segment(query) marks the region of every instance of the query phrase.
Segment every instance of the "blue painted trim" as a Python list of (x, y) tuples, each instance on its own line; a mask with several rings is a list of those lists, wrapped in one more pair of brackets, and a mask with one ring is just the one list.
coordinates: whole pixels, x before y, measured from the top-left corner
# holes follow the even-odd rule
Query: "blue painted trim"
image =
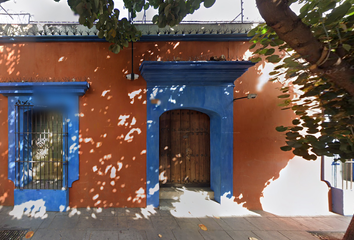
[(254, 63), (247, 61), (170, 61), (172, 62), (164, 61), (143, 61), (139, 69), (144, 79), (149, 79), (147, 82), (148, 86), (155, 86), (153, 85), (166, 86), (177, 84), (194, 85), (198, 86), (209, 85), (219, 86), (223, 85), (227, 86), (231, 84), (239, 77), (250, 67), (254, 66)]
[[(9, 146), (8, 153), (8, 179), (15, 183), (15, 146), (15, 128), (16, 119), (15, 110), (15, 104), (18, 100), (25, 101), (29, 101), (35, 106), (47, 107), (51, 108), (55, 107), (61, 109), (63, 116), (66, 116), (68, 129), (68, 175), (68, 187), (71, 187), (73, 182), (79, 179), (79, 156), (78, 152), (79, 148), (79, 97), (85, 93), (89, 87), (88, 82), (74, 82), (28, 83), (0, 83), (0, 93), (8, 97), (8, 142)], [(40, 189), (38, 195), (50, 197), (51, 192), (44, 189)], [(28, 198), (31, 198), (32, 189), (25, 189), (21, 194), (28, 194)], [(23, 196), (15, 194), (15, 203), (17, 196)]]
[[(255, 64), (248, 62), (156, 62), (144, 61), (140, 67), (141, 74), (147, 82), (147, 172), (147, 204), (158, 208), (159, 202), (159, 118), (164, 112), (177, 109), (193, 109), (207, 114), (210, 118), (210, 170), (211, 188), (214, 192), (215, 201), (221, 202), (223, 197), (232, 198), (233, 190), (233, 93), (234, 81), (244, 72)], [(160, 104), (152, 104), (150, 99), (158, 99)], [(205, 79), (214, 79), (207, 84), (205, 83)], [(233, 68), (240, 68), (234, 73)]]
[[(24, 190), (16, 189), (14, 191), (14, 205), (18, 207), (23, 207), (23, 210), (28, 210), (37, 209), (33, 212), (41, 211), (45, 212), (46, 211), (58, 211), (62, 212), (66, 211), (68, 206), (69, 200), (69, 190), (54, 190), (44, 189), (40, 190), (34, 189), (28, 189)], [(40, 209), (44, 207), (44, 210)]]
[(166, 41), (212, 41), (210, 42), (219, 41), (248, 41), (253, 37), (248, 37), (247, 34), (239, 33), (237, 34), (184, 34), (168, 35), (164, 34), (158, 35), (143, 35), (140, 40), (142, 42), (147, 42)]
[(79, 96), (83, 96), (90, 86), (87, 82), (7, 82), (5, 83), (0, 83), (0, 94), (7, 96), (27, 96), (35, 94), (47, 94), (51, 93), (60, 94), (73, 94)]
[[(139, 42), (148, 42), (171, 41), (232, 41), (248, 41), (252, 38), (247, 36), (247, 34), (240, 33), (238, 34), (176, 34), (168, 35), (164, 34), (158, 35), (144, 35), (140, 38)], [(96, 36), (69, 36), (55, 35), (50, 36), (46, 35), (47, 36), (18, 36), (10, 37), (6, 36), (0, 37), (0, 43), (12, 43), (35, 42), (105, 42), (107, 41)]]

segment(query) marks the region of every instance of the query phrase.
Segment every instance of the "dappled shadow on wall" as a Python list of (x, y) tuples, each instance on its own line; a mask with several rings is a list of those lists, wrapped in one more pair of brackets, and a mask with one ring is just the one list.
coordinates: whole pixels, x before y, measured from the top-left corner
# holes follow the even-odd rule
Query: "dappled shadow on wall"
[[(14, 46), (16, 45), (11, 45), (11, 47), (4, 45), (5, 46), (0, 46), (0, 52), (2, 56), (0, 59), (0, 65), (1, 65), (5, 68), (7, 76), (14, 78), (15, 77), (19, 77), (21, 72), (17, 71), (16, 72), (16, 67), (20, 62), (20, 58), (21, 48), (26, 45), (24, 44), (18, 44), (15, 48)], [(7, 80), (4, 76), (0, 78), (1, 81), (5, 81)]]
[[(329, 205), (328, 188), (326, 183), (321, 180), (321, 163), (320, 159), (313, 161), (309, 161), (299, 157), (295, 156), (290, 152), (283, 152), (278, 147), (285, 145), (285, 135), (281, 133), (277, 133), (274, 128), (281, 125), (290, 125), (290, 121), (296, 117), (291, 110), (279, 110), (282, 108), (283, 100), (277, 99), (277, 95), (283, 94), (280, 90), (281, 87), (291, 87), (290, 93), (292, 98), (296, 98), (298, 93), (298, 89), (292, 85), (288, 80), (281, 78), (274, 82), (270, 83), (269, 80), (274, 67), (280, 64), (264, 63), (260, 64), (257, 70), (261, 72), (257, 85), (257, 90), (260, 91), (264, 90), (269, 91), (269, 86), (276, 86), (277, 93), (272, 96), (277, 102), (279, 114), (273, 113), (274, 115), (273, 134), (280, 136), (274, 141), (277, 153), (272, 155), (263, 152), (263, 160), (274, 159), (273, 167), (277, 174), (273, 176), (264, 184), (264, 188), (259, 198), (263, 210), (277, 215), (290, 216), (304, 216), (331, 215)], [(262, 135), (261, 130), (258, 134)], [(267, 136), (267, 133), (262, 134)]]
[[(325, 215), (329, 214), (328, 186), (320, 179), (320, 160), (308, 161), (295, 156), (290, 152), (281, 152), (280, 147), (285, 145), (285, 134), (276, 132), (275, 127), (282, 125), (291, 125), (291, 120), (296, 117), (291, 110), (282, 110), (278, 105), (283, 102), (277, 96), (282, 94), (280, 88), (287, 82), (269, 82), (274, 64), (261, 62), (255, 66), (254, 75), (248, 72), (235, 83), (235, 97), (240, 97), (253, 92), (258, 94), (257, 99), (251, 100), (235, 101), (234, 106), (235, 117), (234, 122), (234, 139), (235, 143), (234, 160), (234, 192), (236, 203), (242, 203), (246, 208), (257, 209), (262, 209), (273, 214), (290, 216), (299, 215), (304, 216)], [(292, 96), (296, 97), (296, 92), (290, 92)]]
[[(283, 84), (269, 82), (270, 73), (275, 65), (270, 63), (262, 62), (254, 66), (252, 70), (247, 72), (239, 79), (235, 83), (234, 98), (242, 97), (250, 93), (257, 93), (257, 99), (243, 99), (234, 101), (234, 191), (235, 201), (240, 204), (249, 209), (264, 209), (260, 200), (266, 187), (271, 179), (275, 180), (279, 177), (279, 173), (288, 163), (293, 156), (292, 152), (284, 152), (279, 149), (285, 144), (285, 136), (274, 129), (278, 126), (290, 124), (294, 115), (291, 111), (284, 111), (277, 105), (282, 102), (276, 97), (281, 94), (280, 88)], [(282, 198), (282, 191), (275, 192), (274, 197)]]
[[(108, 80), (104, 83), (92, 82), (90, 91), (80, 100), (80, 131), (79, 135), (80, 149), (80, 177), (79, 181), (75, 182), (70, 193), (70, 206), (77, 207), (107, 207), (144, 206), (146, 197), (145, 190), (145, 174), (146, 136), (145, 132), (146, 126), (146, 119), (145, 115), (146, 102), (145, 97), (146, 89), (141, 87), (141, 79), (130, 83), (127, 79), (118, 79)], [(122, 68), (122, 75), (128, 72), (127, 68)]]

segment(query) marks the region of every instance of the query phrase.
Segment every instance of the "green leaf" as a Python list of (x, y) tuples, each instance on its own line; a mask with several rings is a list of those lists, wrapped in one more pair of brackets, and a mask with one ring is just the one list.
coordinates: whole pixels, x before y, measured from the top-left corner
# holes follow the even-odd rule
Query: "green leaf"
[(251, 37), (255, 35), (258, 29), (258, 27), (256, 27), (252, 29), (247, 33), (248, 38), (249, 37)]
[(206, 8), (210, 8), (212, 5), (213, 7), (213, 5), (215, 2), (215, 0), (204, 0), (204, 7)]
[(309, 155), (307, 150), (306, 147), (307, 146), (301, 145), (304, 146), (301, 148), (297, 148), (293, 150), (293, 153), (298, 156), (303, 156), (301, 157), (307, 156)]
[(84, 5), (81, 1), (75, 8), (76, 12), (80, 15), (83, 14), (84, 10), (83, 7)]
[(253, 49), (256, 45), (257, 44), (252, 44), (249, 48), (249, 49)]
[(119, 53), (121, 48), (120, 47), (118, 44), (112, 45), (115, 47), (112, 48), (112, 52), (116, 54), (118, 54)]
[(266, 58), (268, 62), (274, 63), (278, 63), (281, 59), (278, 55), (274, 55), (270, 56)]
[(79, 23), (82, 25), (84, 25), (86, 21), (86, 18), (84, 16), (80, 16), (79, 19)]
[(347, 13), (351, 7), (351, 3), (350, 0), (347, 0), (341, 5), (336, 8), (333, 9), (331, 13), (327, 15), (327, 18), (325, 22), (326, 25), (330, 24), (339, 20), (343, 18)]
[(323, 13), (329, 10), (334, 8), (336, 5), (336, 1), (330, 0), (321, 0), (320, 2), (319, 0), (318, 7), (322, 13)]
[(282, 99), (283, 98), (289, 98), (290, 96), (290, 94), (281, 94), (283, 95), (280, 95), (277, 97)]
[(304, 84), (307, 80), (309, 76), (307, 72), (303, 72), (305, 73), (301, 73), (293, 83), (296, 84), (300, 85)]
[(307, 160), (316, 160), (317, 158), (317, 156), (312, 154), (310, 155), (304, 155), (303, 158)]
[(98, 33), (98, 37), (101, 38), (105, 37), (104, 36), (104, 31), (102, 30), (101, 29)]
[(170, 12), (172, 6), (173, 5), (169, 4), (165, 7), (164, 12), (165, 16), (167, 16), (171, 13)]
[(338, 97), (338, 94), (334, 92), (330, 91), (331, 92), (326, 92), (320, 96), (320, 99), (325, 100), (330, 100), (334, 99)]
[(281, 107), (286, 107), (290, 105), (291, 104), (291, 100), (290, 99), (286, 99), (281, 103), (277, 105)]
[(115, 29), (112, 28), (108, 33), (109, 34), (114, 38), (116, 36), (116, 32)]
[(274, 48), (270, 48), (269, 50), (268, 48), (265, 54), (266, 55), (272, 55), (275, 51), (275, 49)]
[(342, 44), (342, 46), (345, 50), (349, 52), (351, 48), (351, 45), (347, 44)]
[(306, 4), (300, 8), (300, 13), (299, 18), (302, 18), (309, 12), (310, 4), (306, 3), (308, 4)]
[(301, 136), (300, 135), (298, 132), (288, 132), (287, 134), (286, 132), (287, 139), (291, 140), (289, 139), (295, 139)]
[(315, 147), (310, 150), (318, 156), (323, 156), (328, 154), (328, 150), (321, 148), (315, 148)]
[(307, 140), (311, 143), (317, 142), (317, 138), (315, 136), (311, 135), (306, 135), (305, 138)]
[(314, 11), (313, 11), (308, 14), (306, 20), (307, 18), (308, 23), (313, 24), (318, 23), (320, 19), (321, 15), (321, 13), (320, 13), (316, 10)]
[(250, 61), (254, 63), (256, 63), (262, 60), (260, 57), (255, 57), (257, 58), (251, 58)]
[(290, 141), (286, 141), (287, 145), (294, 148), (298, 148), (302, 147), (303, 144), (300, 142), (296, 140), (292, 140)]
[(276, 46), (282, 45), (284, 42), (284, 41), (278, 38), (275, 39), (271, 42)]
[(293, 127), (289, 129), (292, 131), (299, 131), (303, 130), (303, 127), (295, 126), (297, 127)]
[(282, 126), (278, 126), (277, 128), (276, 126), (276, 131), (281, 132), (283, 132), (287, 130), (289, 128)]
[(283, 146), (279, 148), (283, 151), (291, 151), (292, 149), (292, 147), (288, 146)]
[(349, 144), (345, 143), (341, 143), (340, 145), (340, 149), (341, 151), (350, 153), (351, 151)]
[(300, 120), (298, 119), (294, 119), (292, 122), (293, 125), (299, 125), (300, 124)]
[(159, 20), (159, 15), (154, 15), (153, 19), (152, 17), (152, 22), (155, 24), (157, 24)]
[(307, 133), (311, 134), (315, 134), (319, 132), (319, 130), (318, 130), (316, 125), (309, 127), (307, 131)]

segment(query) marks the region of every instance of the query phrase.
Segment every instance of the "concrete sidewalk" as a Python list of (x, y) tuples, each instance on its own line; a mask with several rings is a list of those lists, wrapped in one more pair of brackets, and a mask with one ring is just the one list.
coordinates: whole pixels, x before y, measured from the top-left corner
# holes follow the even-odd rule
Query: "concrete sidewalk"
[[(234, 215), (230, 216), (204, 216), (193, 214), (192, 210), (179, 215), (175, 210), (160, 210), (144, 208), (125, 209), (120, 208), (98, 209), (73, 209), (64, 213), (46, 212), (24, 213), (9, 207), (0, 207), (0, 230), (13, 229), (26, 229), (34, 232), (32, 240), (80, 239), (91, 240), (117, 239), (121, 240), (158, 239), (189, 240), (207, 239), (228, 240), (234, 239), (241, 240), (255, 239), (260, 240), (319, 240), (309, 232), (344, 232), (352, 218), (334, 214), (312, 217), (281, 217), (262, 211), (252, 211), (248, 214), (241, 216)], [(203, 226), (208, 230), (202, 230)]]

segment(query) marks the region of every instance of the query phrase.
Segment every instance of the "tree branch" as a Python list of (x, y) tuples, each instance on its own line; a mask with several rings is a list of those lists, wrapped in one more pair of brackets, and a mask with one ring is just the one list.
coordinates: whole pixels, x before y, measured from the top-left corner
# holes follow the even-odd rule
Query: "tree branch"
[(327, 54), (323, 43), (314, 37), (309, 27), (305, 25), (297, 15), (289, 8), (287, 0), (256, 0), (257, 6), (261, 15), (268, 25), (277, 33), (278, 37), (284, 41), (307, 61), (313, 65), (310, 69), (314, 73), (328, 76), (330, 80), (338, 86), (346, 90), (350, 95), (354, 96), (354, 83), (352, 79), (354, 75), (354, 67), (353, 67), (334, 52), (328, 52), (328, 57), (323, 63), (323, 54)]

